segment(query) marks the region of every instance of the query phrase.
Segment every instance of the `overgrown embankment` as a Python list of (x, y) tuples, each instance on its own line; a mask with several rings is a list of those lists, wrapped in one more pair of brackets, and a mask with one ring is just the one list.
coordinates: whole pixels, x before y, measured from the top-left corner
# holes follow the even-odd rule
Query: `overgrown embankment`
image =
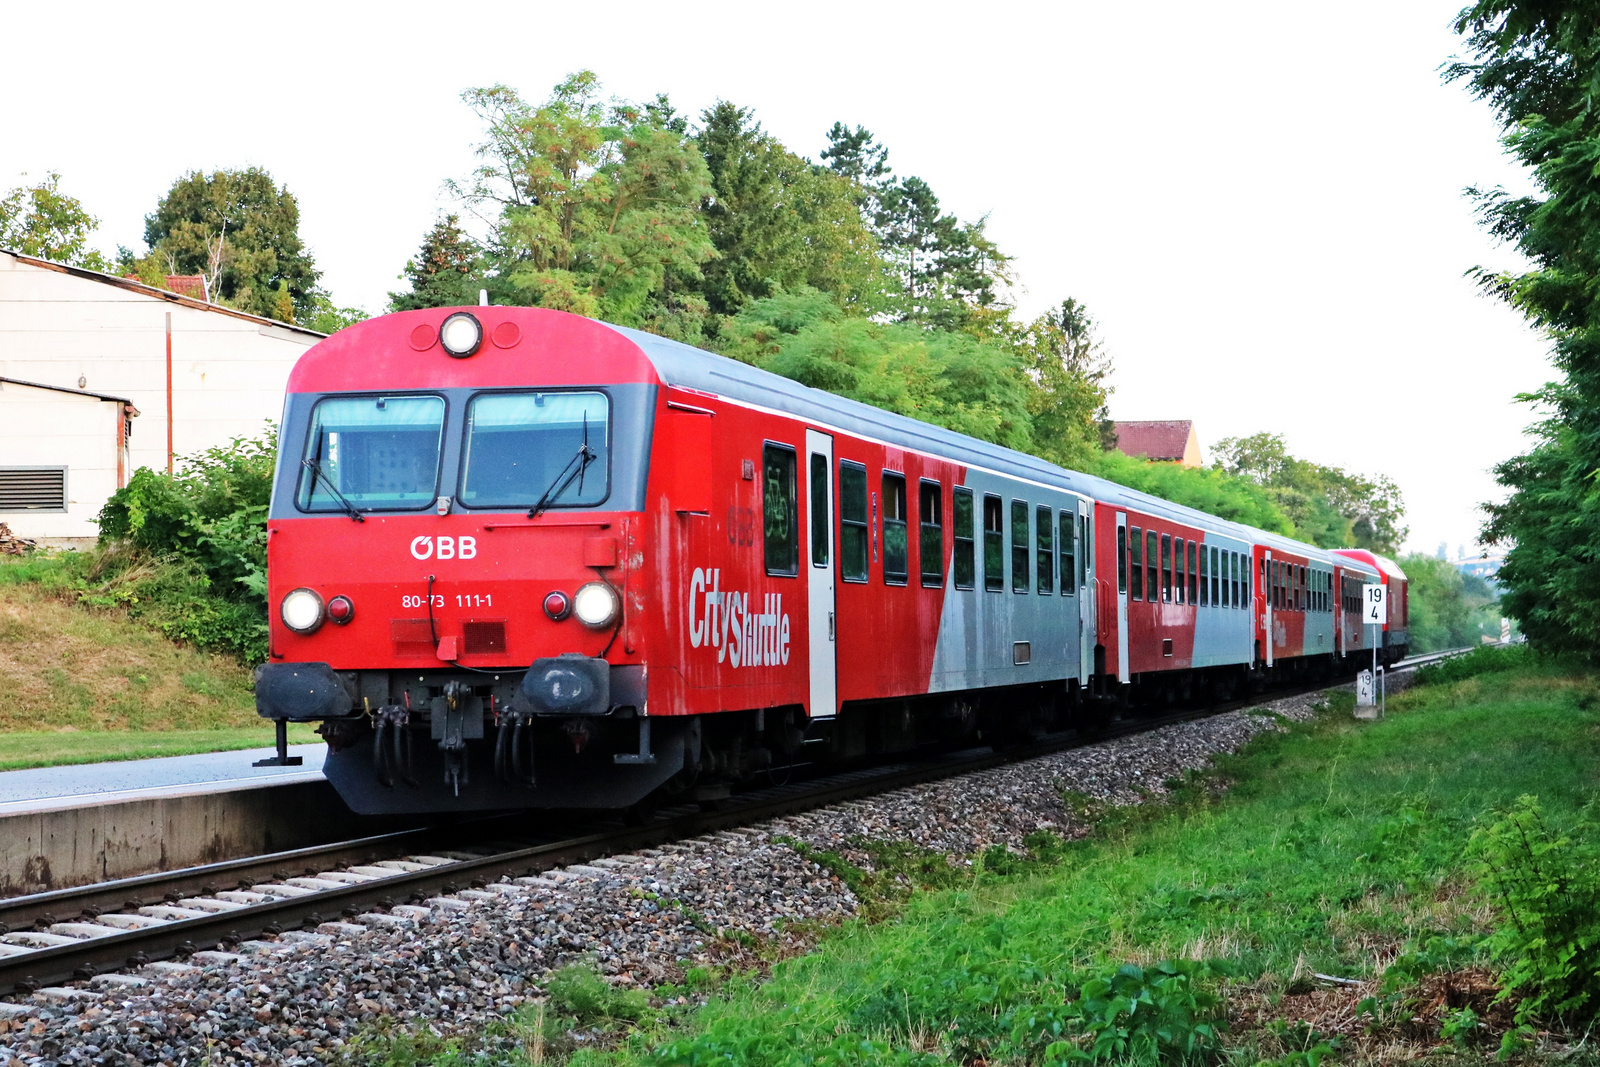
[[(1531, 662), (1520, 652), (1487, 651), (1443, 668), (1391, 703), (1386, 721), (1352, 721), (1347, 696), (1314, 722), (1263, 736), (1210, 773), (1179, 784), (1167, 801), (1111, 810), (1083, 841), (1039, 836), (1030, 856), (968, 864), (895, 863), (894, 879), (851, 878), (870, 899), (875, 881), (894, 888), (863, 903), (884, 921), (853, 923), (823, 937), (813, 953), (777, 964), (768, 977), (731, 978), (702, 1008), (681, 1007), (682, 989), (659, 990), (652, 1009), (609, 1023), (611, 1052), (580, 1052), (573, 1062), (633, 1064), (1046, 1064), (1081, 1060), (1194, 1065), (1388, 1061), (1437, 1051), (1458, 1059), (1556, 1058), (1595, 1015), (1600, 894), (1595, 830), (1585, 816), (1596, 782), (1600, 695), (1594, 676), (1559, 664)], [(396, 1046), (379, 1040), (361, 1049), (357, 1063), (395, 1063)], [(442, 1050), (412, 1062), (468, 1062)], [(907, 881), (927, 887), (905, 898)]]
[[(105, 505), (100, 545), (82, 552), (32, 552), (22, 556), (0, 556), (0, 769), (258, 746), (269, 743), (271, 730), (254, 712), (249, 668), (266, 657), (265, 518), (275, 446), (271, 434), (189, 458), (175, 477), (142, 469)], [(296, 741), (316, 740), (307, 727), (295, 729)]]

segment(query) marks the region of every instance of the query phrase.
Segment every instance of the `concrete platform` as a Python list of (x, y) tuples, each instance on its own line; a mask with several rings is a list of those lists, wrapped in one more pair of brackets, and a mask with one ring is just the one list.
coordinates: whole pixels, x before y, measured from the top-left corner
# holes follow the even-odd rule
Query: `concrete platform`
[(273, 753), (266, 749), (0, 772), (0, 895), (17, 895), (309, 846), (393, 829), (395, 820), (355, 816), (322, 777), (323, 744), (291, 746), (306, 762), (300, 767), (253, 768), (252, 763)]
[(213, 792), (290, 782), (322, 780), (321, 765), (327, 747), (321, 743), (290, 746), (289, 755), (303, 758), (301, 767), (253, 767), (253, 762), (274, 755), (272, 748), (74, 765), (0, 772), (0, 816), (22, 812), (48, 810), (56, 807), (125, 801), (200, 785)]

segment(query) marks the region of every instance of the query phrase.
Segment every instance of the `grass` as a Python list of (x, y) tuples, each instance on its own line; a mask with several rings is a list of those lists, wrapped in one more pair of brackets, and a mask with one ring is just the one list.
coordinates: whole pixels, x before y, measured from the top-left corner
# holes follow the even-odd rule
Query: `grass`
[[(255, 714), (250, 671), (234, 658), (178, 644), (131, 615), (128, 606), (88, 604), (72, 594), (63, 577), (67, 566), (50, 557), (0, 558), (0, 769), (238, 749), (271, 744), (271, 726)], [(292, 741), (317, 740), (308, 727), (291, 728)]]
[[(851, 923), (822, 938), (814, 953), (777, 964), (768, 979), (734, 979), (701, 1009), (649, 1013), (607, 1052), (580, 1052), (574, 1063), (751, 1065), (905, 1063), (1030, 1064), (1054, 1062), (1089, 1048), (1076, 1034), (1094, 1035), (1083, 994), (1121, 983), (1151, 1006), (1122, 1016), (1100, 1061), (1247, 1064), (1263, 1061), (1311, 1067), (1326, 1054), (1345, 1062), (1385, 1062), (1432, 1053), (1454, 1062), (1485, 1061), (1510, 1014), (1492, 1004), (1496, 979), (1480, 938), (1494, 920), (1490, 903), (1471, 881), (1468, 842), (1474, 829), (1525, 794), (1536, 794), (1550, 823), (1574, 828), (1597, 783), (1600, 701), (1593, 678), (1554, 666), (1523, 662), (1512, 671), (1440, 679), (1394, 698), (1384, 722), (1355, 722), (1346, 697), (1317, 722), (1260, 738), (1208, 777), (1191, 779), (1166, 803), (1113, 811), (1084, 842), (1036, 841), (1036, 862), (978, 863), (953, 885), (947, 867), (901, 860), (900, 871), (937, 870), (932, 887), (879, 910), (885, 921)], [(1141, 1019), (1200, 1021), (1224, 1014), (1234, 1028), (1184, 1055), (1136, 1044)], [(1316, 973), (1363, 981), (1359, 989), (1329, 985)], [(873, 879), (840, 872), (870, 892)], [(373, 1050), (360, 1063), (391, 1063)], [(415, 1062), (464, 1062), (447, 1054)]]
[[(272, 725), (263, 721), (251, 727), (186, 730), (128, 731), (85, 733), (71, 731), (35, 731), (0, 734), (0, 770), (8, 770), (265, 748), (274, 745)], [(309, 724), (290, 724), (289, 744), (317, 743), (323, 740)]]

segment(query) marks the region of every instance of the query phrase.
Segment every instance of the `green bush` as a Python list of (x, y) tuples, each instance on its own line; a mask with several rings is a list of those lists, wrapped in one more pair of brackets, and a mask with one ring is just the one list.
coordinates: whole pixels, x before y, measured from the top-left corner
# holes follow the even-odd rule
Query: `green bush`
[(195, 562), (219, 596), (251, 603), (264, 612), (266, 591), (266, 516), (270, 499), (276, 449), (276, 432), (270, 427), (258, 438), (235, 438), (228, 446), (209, 449), (183, 461), (180, 471), (172, 476), (143, 467), (107, 501), (99, 517), (102, 541), (125, 541), (156, 556), (176, 555)]
[(1496, 913), (1497, 923), (1487, 945), (1502, 965), (1503, 998), (1521, 998), (1516, 1017), (1519, 1023), (1562, 1017), (1570, 1026), (1588, 1021), (1600, 1014), (1600, 849), (1594, 844), (1597, 827), (1585, 818), (1569, 836), (1555, 832), (1545, 822), (1536, 796), (1522, 796), (1493, 822), (1476, 830), (1470, 842), (1480, 884)]
[(263, 662), (268, 652), (266, 601), (266, 520), (275, 460), (275, 434), (270, 427), (260, 438), (236, 440), (182, 461), (175, 476), (143, 467), (105, 503), (98, 519), (102, 535), (96, 548), (85, 552), (39, 552), (0, 564), (0, 582), (33, 582), (59, 596), (91, 607), (120, 608), (172, 639), (237, 656), (247, 664)]
[(1220, 999), (1211, 988), (1217, 978), (1235, 973), (1235, 967), (1216, 961), (1177, 960), (1158, 963), (1147, 969), (1125, 963), (1109, 976), (1093, 978), (1082, 986), (1080, 998), (1068, 1004), (1068, 1013), (1082, 1037), (1054, 1040), (1045, 1049), (1046, 1063), (1069, 1062), (1187, 1064), (1207, 1062), (1217, 1057), (1226, 1023)]
[(1451, 684), (1481, 675), (1515, 670), (1529, 665), (1533, 655), (1526, 643), (1508, 646), (1483, 645), (1462, 654), (1419, 668), (1416, 679), (1416, 685), (1430, 685)]
[(648, 999), (644, 991), (636, 989), (621, 989), (613, 986), (589, 963), (567, 965), (551, 973), (544, 982), (551, 1008), (556, 1012), (574, 1019), (579, 1026), (589, 1026), (619, 1021), (633, 1021), (639, 1019), (648, 1008)]

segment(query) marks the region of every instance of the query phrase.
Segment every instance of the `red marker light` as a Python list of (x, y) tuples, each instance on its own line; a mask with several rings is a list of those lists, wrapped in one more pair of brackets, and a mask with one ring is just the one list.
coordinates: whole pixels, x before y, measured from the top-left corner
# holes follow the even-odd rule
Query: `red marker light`
[(340, 625), (348, 623), (353, 617), (354, 612), (353, 603), (348, 597), (341, 595), (333, 598), (328, 602), (325, 610), (328, 618), (333, 622)]
[(570, 613), (571, 605), (567, 595), (559, 591), (552, 591), (544, 598), (543, 607), (546, 614), (553, 620), (558, 621), (565, 618)]

